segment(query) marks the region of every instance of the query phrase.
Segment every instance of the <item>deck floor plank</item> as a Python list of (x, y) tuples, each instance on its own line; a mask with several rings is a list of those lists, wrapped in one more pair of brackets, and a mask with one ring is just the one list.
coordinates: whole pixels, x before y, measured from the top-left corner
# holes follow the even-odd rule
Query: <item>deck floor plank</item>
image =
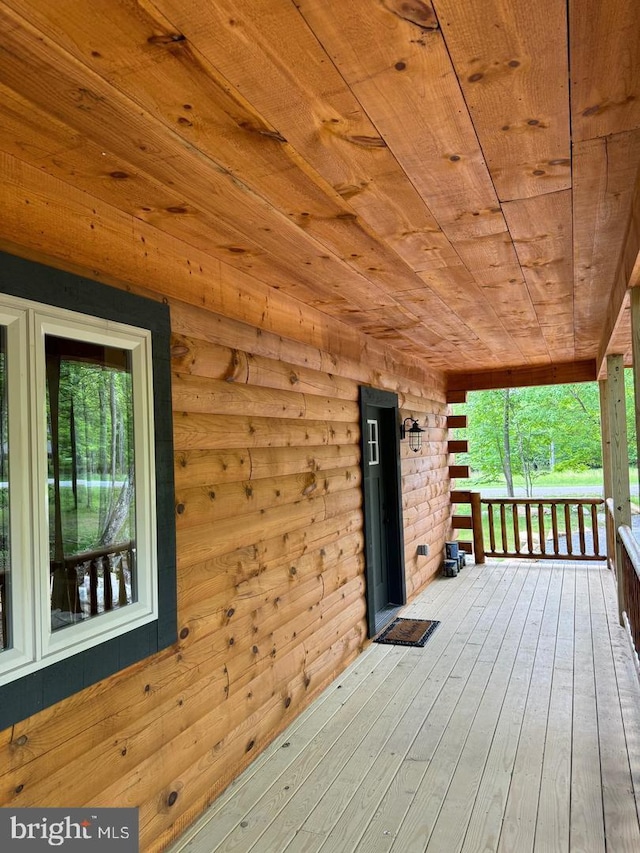
[(505, 809), (503, 826), (498, 845), (499, 853), (527, 853), (534, 850), (536, 824), (538, 811), (549, 707), (552, 687), (553, 667), (563, 573), (556, 571), (550, 566), (546, 571), (550, 574), (548, 591), (519, 741), (514, 765), (513, 774)]
[(593, 644), (600, 745), (601, 771), (604, 811), (605, 833), (607, 849), (620, 853), (629, 853), (640, 850), (640, 829), (629, 760), (626, 735), (623, 721), (618, 681), (610, 635), (610, 622), (607, 616), (606, 601), (602, 586), (602, 578), (592, 574), (590, 578), (591, 603), (594, 632), (604, 640)]
[[(482, 617), (468, 641), (468, 652), (474, 666), (468, 673), (454, 672), (444, 701), (438, 703), (431, 714), (424, 720), (390, 787), (366, 830), (358, 848), (376, 853), (384, 853), (400, 844), (397, 849), (410, 850), (413, 843), (421, 844), (423, 848), (442, 801), (440, 794), (446, 789), (452, 767), (439, 760), (442, 755), (452, 763), (464, 743), (465, 734), (472, 722), (476, 707), (464, 697), (479, 694), (490, 675), (490, 664), (478, 665), (479, 658), (496, 620), (504, 622), (513, 606), (522, 578), (513, 573), (510, 583), (502, 585), (501, 595), (496, 591), (488, 602)], [(416, 800), (420, 793), (426, 802)]]
[[(309, 799), (309, 786), (305, 784), (304, 790), (297, 794), (299, 810), (293, 812), (291, 816), (295, 825), (319, 834), (322, 838), (327, 835), (354, 790), (366, 786), (373, 759), (383, 734), (392, 732), (401, 714), (418, 699), (418, 712), (409, 715), (409, 724), (402, 727), (401, 735), (406, 738), (411, 726), (411, 720), (424, 718), (426, 711), (419, 710), (423, 704), (432, 704), (431, 699), (440, 690), (457, 658), (456, 654), (462, 652), (476, 622), (487, 612), (486, 607), (470, 607), (470, 625), (453, 633), (454, 623), (453, 618), (443, 631), (438, 630), (429, 641), (429, 653), (425, 655), (424, 650), (407, 649), (407, 654), (413, 663), (412, 672), (384, 712), (384, 719), (378, 719), (358, 748), (345, 759), (344, 741), (336, 745), (336, 752), (342, 765), (331, 786), (325, 793), (326, 780), (333, 775), (335, 767), (331, 756), (325, 756), (317, 770), (320, 798), (315, 805)], [(261, 841), (261, 849), (266, 842), (268, 849), (286, 849), (277, 845), (283, 830), (281, 825), (274, 822)], [(483, 587), (479, 599), (489, 594), (488, 588)], [(296, 851), (295, 840), (290, 849)], [(471, 584), (468, 589), (474, 590), (475, 586)]]
[[(395, 779), (416, 740), (422, 740), (423, 750), (433, 733), (444, 730), (448, 719), (456, 705), (478, 657), (480, 646), (468, 640), (483, 633), (483, 626), (479, 618), (475, 623), (467, 622), (467, 634), (459, 629), (447, 648), (447, 655), (441, 658), (404, 712), (398, 715), (398, 722), (390, 737), (376, 757), (372, 769), (353, 786), (354, 793), (321, 849), (323, 853), (341, 849), (355, 849), (370, 823), (372, 812), (382, 812), (380, 805), (384, 797), (388, 796), (389, 780)], [(389, 801), (398, 809), (398, 798), (392, 793)], [(425, 732), (423, 722), (429, 719), (430, 733)], [(391, 836), (383, 834), (383, 838), (390, 842)], [(410, 767), (415, 768), (419, 762), (414, 760)], [(367, 849), (374, 849), (367, 840)], [(500, 599), (496, 594), (495, 603)]]
[(547, 724), (535, 840), (535, 850), (548, 851), (568, 850), (570, 819), (572, 723), (573, 705), (575, 570), (566, 565), (562, 571), (562, 586), (560, 598), (556, 639), (552, 665), (552, 681)]
[[(521, 640), (536, 579), (535, 573), (523, 568), (517, 571), (524, 576), (525, 583), (520, 588), (516, 604), (510, 602), (506, 614), (507, 624), (501, 619), (496, 620), (479, 657), (477, 671), (485, 664), (489, 673), (480, 696), (466, 690), (462, 702), (474, 710), (473, 717), (461, 750), (456, 757), (444, 753), (440, 759), (446, 767), (453, 758), (456, 764), (440, 809), (430, 830), (426, 851), (458, 851), (463, 843), (465, 830), (481, 780), (485, 764)], [(416, 798), (417, 803), (426, 795), (431, 805), (434, 799), (427, 783), (421, 797)], [(402, 832), (393, 849), (404, 850), (412, 848), (402, 845)], [(435, 811), (427, 807), (426, 815)], [(416, 848), (419, 843), (419, 835), (415, 840)], [(403, 830), (408, 824), (408, 819), (403, 825)]]
[(608, 570), (595, 564), (515, 560), (468, 567), (455, 579), (437, 579), (401, 615), (442, 620), (424, 649), (373, 644), (241, 775), (171, 850), (175, 853), (439, 853), (527, 853), (626, 853), (640, 849), (640, 828), (635, 791), (640, 790), (640, 684), (624, 630), (618, 625), (614, 581)]
[(600, 766), (600, 751), (593, 651), (593, 641), (589, 585), (589, 571), (579, 567), (576, 571), (576, 600), (575, 623), (573, 732), (572, 755), (570, 853), (605, 853), (604, 820), (602, 798)]
[(468, 853), (497, 849), (502, 828), (503, 817), (511, 781), (540, 633), (549, 584), (550, 574), (546, 572), (538, 574), (536, 587), (531, 601), (514, 668), (509, 683), (481, 780), (466, 830), (461, 852)]
[[(412, 674), (409, 668), (403, 674), (401, 666), (410, 650), (404, 647), (393, 647), (392, 656), (395, 660), (390, 672), (383, 668), (377, 668), (365, 687), (358, 692), (349, 706), (345, 705), (327, 724), (307, 741), (299, 755), (288, 750), (279, 752), (276, 761), (271, 764), (272, 772), (269, 778), (262, 777), (263, 786), (252, 785), (250, 791), (258, 795), (253, 802), (246, 801), (246, 808), (233, 808), (225, 817), (224, 822), (235, 824), (227, 836), (215, 849), (221, 853), (238, 849), (249, 849), (253, 843), (256, 850), (284, 850), (298, 827), (315, 804), (313, 796), (321, 797), (328, 784), (327, 773), (338, 775), (340, 768), (331, 765), (333, 761), (345, 763), (369, 730), (359, 722), (364, 719), (372, 723), (393, 695), (397, 686)], [(430, 640), (433, 661), (439, 658), (437, 650), (441, 645), (445, 649), (456, 625), (453, 615), (468, 609), (480, 616), (486, 607), (486, 599), (492, 596), (494, 585), (500, 582), (504, 572), (495, 575), (493, 582), (483, 577), (478, 585), (470, 578), (464, 579), (456, 596), (445, 588), (444, 595), (438, 595), (430, 618), (442, 618), (444, 623)], [(387, 646), (374, 645), (364, 654), (375, 657)], [(275, 773), (274, 768), (284, 763), (288, 766), (280, 773)], [(300, 736), (296, 740), (286, 737), (292, 745), (300, 742)]]

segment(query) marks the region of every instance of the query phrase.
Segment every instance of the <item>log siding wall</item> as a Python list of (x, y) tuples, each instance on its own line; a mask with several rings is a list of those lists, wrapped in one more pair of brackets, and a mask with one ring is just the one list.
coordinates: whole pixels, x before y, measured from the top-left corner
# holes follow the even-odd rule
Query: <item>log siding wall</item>
[[(446, 416), (443, 387), (425, 388), (421, 398), (414, 383), (346, 359), (333, 359), (332, 373), (320, 366), (329, 356), (298, 342), (290, 345), (276, 335), (173, 301), (172, 338), (179, 628), (179, 647), (150, 659), (0, 734), (1, 805), (139, 805), (143, 850), (161, 850), (335, 676), (357, 655), (366, 639), (358, 409), (358, 385), (373, 383), (399, 393), (401, 412), (418, 418), (427, 431), (422, 454), (415, 455), (402, 443), (403, 497), (408, 595), (412, 596), (437, 571), (450, 520)], [(430, 558), (416, 556), (416, 546), (425, 541), (433, 547)]]
[[(422, 453), (415, 454), (402, 442), (403, 504), (407, 591), (410, 598), (438, 571), (450, 524), (445, 381), (412, 357), (391, 351), (249, 276), (212, 260), (197, 250), (137, 220), (132, 220), (101, 202), (13, 160), (2, 189), (5, 217), (0, 247), (168, 302), (171, 306), (178, 575), (178, 644), (0, 733), (0, 806), (139, 806), (142, 851), (161, 851), (358, 653), (366, 639), (358, 407), (359, 384), (397, 392), (402, 417), (413, 415), (426, 430)], [(429, 543), (431, 556), (416, 556), (417, 544)]]

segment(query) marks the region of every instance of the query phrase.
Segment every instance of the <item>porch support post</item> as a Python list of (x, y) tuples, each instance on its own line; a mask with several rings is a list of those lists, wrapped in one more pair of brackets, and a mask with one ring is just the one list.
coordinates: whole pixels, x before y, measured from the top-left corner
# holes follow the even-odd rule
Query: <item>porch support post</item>
[[(611, 467), (611, 439), (609, 421), (608, 401), (607, 392), (607, 384), (606, 379), (599, 380), (600, 417), (601, 423), (601, 438), (603, 470), (603, 481), (604, 495), (605, 499), (613, 497), (613, 487)], [(610, 555), (612, 563), (615, 555)]]
[(623, 355), (608, 355), (607, 360), (606, 403), (609, 432), (609, 451), (612, 493), (614, 505), (614, 513), (617, 587), (620, 625), (623, 624), (623, 613), (626, 608), (625, 604), (622, 577), (623, 566), (622, 553), (622, 545), (618, 531), (621, 525), (631, 525), (629, 469), (627, 438)]

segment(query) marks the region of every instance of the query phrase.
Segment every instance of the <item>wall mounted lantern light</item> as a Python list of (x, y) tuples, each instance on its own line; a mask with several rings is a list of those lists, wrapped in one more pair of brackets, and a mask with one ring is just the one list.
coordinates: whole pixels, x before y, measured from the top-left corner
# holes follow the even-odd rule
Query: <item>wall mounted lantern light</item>
[[(405, 418), (400, 427), (400, 436), (403, 441), (408, 435), (410, 449), (417, 452), (422, 448), (422, 433), (425, 432), (418, 424), (417, 420), (411, 417)], [(409, 421), (413, 424), (408, 428), (406, 428), (407, 421)]]

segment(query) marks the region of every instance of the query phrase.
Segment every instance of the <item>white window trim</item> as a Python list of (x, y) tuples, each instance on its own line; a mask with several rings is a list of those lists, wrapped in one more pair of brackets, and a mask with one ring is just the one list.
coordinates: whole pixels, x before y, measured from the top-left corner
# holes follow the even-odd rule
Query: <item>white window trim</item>
[[(155, 502), (155, 455), (151, 331), (9, 296), (0, 299), (0, 322), (7, 327), (8, 371), (8, 393), (10, 400), (9, 419), (10, 460), (10, 509), (12, 613), (12, 647), (0, 652), (0, 686), (156, 620), (158, 616), (157, 545)], [(136, 539), (137, 601), (125, 606), (52, 633), (50, 625), (47, 440), (44, 408), (46, 381), (44, 342), (46, 334), (126, 349), (131, 352), (135, 431), (134, 437), (136, 495)]]
[(368, 439), (369, 455), (368, 464), (372, 466), (380, 464), (379, 444), (379, 424), (377, 419), (367, 419), (368, 429)]

